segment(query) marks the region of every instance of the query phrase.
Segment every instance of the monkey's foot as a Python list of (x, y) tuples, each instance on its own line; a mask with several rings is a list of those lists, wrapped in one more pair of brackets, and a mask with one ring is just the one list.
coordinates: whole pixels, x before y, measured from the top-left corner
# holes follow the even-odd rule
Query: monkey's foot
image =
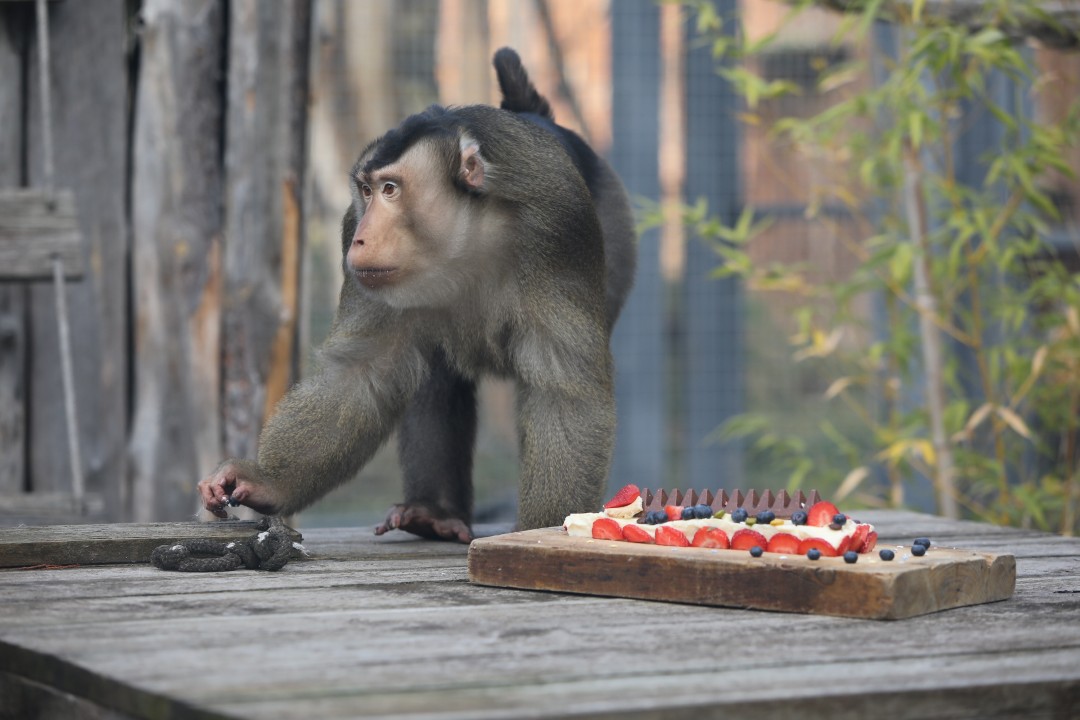
[(454, 517), (447, 517), (429, 506), (421, 504), (400, 504), (392, 506), (382, 524), (375, 527), (375, 535), (381, 535), (396, 528), (426, 538), (470, 543), (474, 537), (471, 528), (464, 520)]

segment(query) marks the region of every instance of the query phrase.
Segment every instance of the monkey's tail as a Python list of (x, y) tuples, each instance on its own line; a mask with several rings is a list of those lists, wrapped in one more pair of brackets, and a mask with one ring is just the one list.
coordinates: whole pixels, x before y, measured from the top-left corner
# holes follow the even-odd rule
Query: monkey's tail
[(503, 98), (500, 108), (517, 113), (533, 113), (554, 120), (554, 115), (549, 103), (536, 89), (530, 80), (518, 54), (512, 48), (504, 47), (495, 53), (493, 61)]

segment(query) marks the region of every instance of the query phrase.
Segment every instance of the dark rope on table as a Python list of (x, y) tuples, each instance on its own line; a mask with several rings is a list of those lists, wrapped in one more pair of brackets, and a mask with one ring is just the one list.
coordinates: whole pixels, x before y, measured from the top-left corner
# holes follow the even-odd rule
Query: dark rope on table
[(160, 569), (184, 572), (214, 572), (229, 571), (241, 568), (277, 571), (286, 565), (293, 551), (293, 541), (280, 517), (264, 518), (256, 525), (260, 532), (248, 539), (225, 542), (203, 539), (182, 540), (156, 547), (151, 554), (151, 563)]

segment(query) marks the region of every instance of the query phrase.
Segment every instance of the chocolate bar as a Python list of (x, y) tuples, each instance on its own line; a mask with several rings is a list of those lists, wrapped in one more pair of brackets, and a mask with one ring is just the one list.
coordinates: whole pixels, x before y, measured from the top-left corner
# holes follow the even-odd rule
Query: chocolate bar
[(709, 505), (715, 514), (721, 510), (729, 513), (738, 508), (744, 509), (752, 516), (769, 509), (780, 519), (788, 519), (796, 510), (805, 509), (822, 500), (817, 490), (812, 490), (807, 494), (800, 490), (790, 494), (784, 489), (775, 494), (772, 490), (759, 491), (752, 489), (747, 491), (735, 490), (730, 494), (725, 490), (684, 490), (678, 489), (664, 490), (643, 489), (642, 500), (645, 510), (661, 510), (668, 505), (687, 506), (701, 504)]

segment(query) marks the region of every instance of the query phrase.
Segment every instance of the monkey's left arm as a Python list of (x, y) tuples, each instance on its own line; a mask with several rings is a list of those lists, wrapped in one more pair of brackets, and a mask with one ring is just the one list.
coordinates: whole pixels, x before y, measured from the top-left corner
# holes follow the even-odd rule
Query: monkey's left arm
[(282, 399), (260, 435), (258, 461), (227, 460), (198, 486), (207, 510), (224, 517), (224, 504), (230, 500), (266, 514), (290, 514), (301, 510), (356, 474), (388, 437), (427, 369), (426, 362), (406, 330), (391, 323), (365, 323), (365, 327), (355, 326), (361, 313), (355, 312), (344, 322), (337, 323), (322, 351), (322, 369), (292, 388)]

